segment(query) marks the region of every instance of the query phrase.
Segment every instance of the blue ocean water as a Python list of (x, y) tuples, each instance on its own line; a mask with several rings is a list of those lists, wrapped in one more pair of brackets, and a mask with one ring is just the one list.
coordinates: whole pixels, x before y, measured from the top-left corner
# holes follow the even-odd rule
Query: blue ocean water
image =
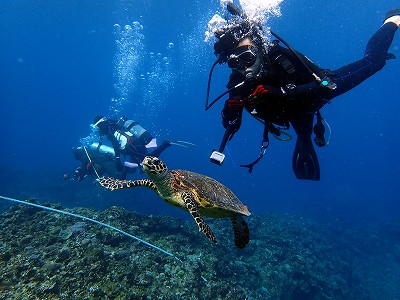
[[(222, 167), (209, 163), (211, 150), (218, 147), (223, 134), (220, 113), (222, 100), (206, 113), (204, 109), (208, 72), (215, 59), (211, 42), (204, 42), (208, 22), (215, 13), (221, 11), (218, 1), (52, 1), (6, 0), (0, 2), (0, 63), (1, 118), (2, 128), (0, 161), (1, 179), (0, 195), (24, 199), (30, 197), (43, 201), (58, 202), (67, 207), (84, 206), (102, 209), (114, 205), (149, 214), (168, 214), (186, 217), (185, 213), (163, 204), (151, 191), (141, 189), (111, 193), (101, 189), (89, 179), (81, 182), (63, 181), (63, 174), (72, 172), (79, 164), (72, 155), (71, 147), (80, 145), (80, 140), (92, 134), (90, 125), (97, 114), (117, 114), (135, 118), (159, 139), (184, 140), (197, 144), (197, 148), (189, 150), (176, 147), (167, 150), (162, 157), (171, 169), (186, 169), (214, 177), (232, 189), (254, 214), (285, 212), (300, 214), (319, 219), (345, 219), (360, 223), (366, 220), (399, 218), (398, 202), (400, 170), (399, 148), (398, 81), (399, 60), (390, 60), (383, 70), (353, 90), (333, 100), (321, 111), (333, 130), (329, 146), (317, 149), (322, 173), (320, 182), (298, 181), (290, 168), (294, 142), (272, 141), (266, 155), (251, 174), (237, 166), (252, 161), (258, 156), (263, 127), (246, 115), (241, 129), (228, 145), (229, 156)], [(280, 5), (281, 15), (270, 19), (269, 25), (292, 45), (322, 67), (333, 69), (361, 58), (369, 37), (381, 26), (385, 13), (399, 4), (395, 0), (377, 1), (345, 0), (341, 2), (285, 0)], [(229, 74), (227, 66), (217, 67), (212, 84), (212, 95), (216, 96), (224, 90)], [(398, 33), (389, 51), (400, 57)]]

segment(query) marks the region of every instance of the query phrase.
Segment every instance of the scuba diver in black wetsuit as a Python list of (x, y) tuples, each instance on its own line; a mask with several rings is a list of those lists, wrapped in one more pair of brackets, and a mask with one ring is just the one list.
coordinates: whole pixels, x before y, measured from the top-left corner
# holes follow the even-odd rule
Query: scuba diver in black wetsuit
[[(172, 145), (182, 146), (187, 148), (195, 146), (194, 144), (183, 141), (172, 141), (164, 140), (161, 145), (157, 147), (156, 139), (146, 130), (136, 122), (132, 120), (128, 120), (124, 117), (118, 120), (114, 119), (110, 119), (100, 115), (95, 117), (93, 127), (98, 129), (100, 136), (98, 147), (101, 147), (104, 135), (110, 141), (114, 150), (115, 158), (115, 163), (117, 170), (122, 174), (119, 179), (125, 179), (127, 173), (134, 173), (140, 166), (146, 155), (158, 157), (165, 150)], [(122, 164), (120, 157), (122, 154), (129, 159)], [(153, 151), (149, 152), (149, 148), (155, 148)]]
[[(278, 41), (274, 41), (267, 45), (264, 43), (261, 26), (249, 20), (243, 12), (230, 2), (226, 8), (233, 16), (232, 22), (215, 33), (217, 40), (214, 46), (215, 53), (218, 58), (211, 69), (206, 102), (206, 110), (224, 95), (229, 93), (229, 98), (225, 103), (222, 113), (222, 122), (226, 131), (219, 151), (214, 151), (210, 158), (212, 162), (221, 165), (224, 158), (222, 152), (226, 142), (231, 139), (241, 126), (242, 112), (244, 108), (253, 116), (265, 124), (263, 139), (260, 155), (254, 162), (248, 165), (241, 165), (252, 171), (253, 167), (263, 156), (269, 143), (268, 132), (279, 137), (283, 132), (275, 126), (282, 126), (288, 129), (291, 123), (297, 135), (297, 139), (292, 161), (293, 170), (298, 179), (315, 180), (320, 180), (320, 171), (317, 156), (312, 143), (311, 137), (314, 128), (315, 135), (314, 142), (319, 146), (326, 145), (324, 134), (325, 128), (319, 110), (332, 99), (350, 90), (383, 68), (387, 60), (395, 56), (387, 53), (396, 31), (400, 25), (400, 9), (393, 10), (387, 13), (384, 23), (368, 42), (364, 57), (356, 62), (332, 71), (321, 69), (315, 65), (303, 55), (292, 48), (278, 36), (272, 32), (286, 47), (281, 46)], [(227, 86), (228, 90), (217, 98), (209, 105), (208, 100), (210, 84), (213, 68), (218, 64), (227, 63), (232, 70)], [(317, 122), (313, 129), (314, 115), (317, 115)]]

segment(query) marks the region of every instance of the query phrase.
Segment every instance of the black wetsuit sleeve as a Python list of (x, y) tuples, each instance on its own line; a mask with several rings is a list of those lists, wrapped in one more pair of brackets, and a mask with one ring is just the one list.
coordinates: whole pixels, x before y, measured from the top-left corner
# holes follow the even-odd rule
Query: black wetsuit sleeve
[(295, 91), (295, 93), (296, 97), (305, 98), (305, 97), (314, 98), (319, 98), (329, 96), (330, 92), (329, 88), (321, 86), (317, 81), (313, 81), (308, 83), (296, 86)]
[(359, 60), (342, 67), (333, 71), (331, 77), (333, 81), (337, 84), (337, 88), (334, 91), (322, 86), (316, 81), (297, 86), (296, 91), (296, 96), (312, 97), (316, 99), (320, 98), (331, 99), (340, 95), (352, 89), (383, 68), (388, 58), (388, 51), (392, 43), (395, 33), (399, 28), (393, 23), (389, 22), (381, 26), (369, 41), (366, 48), (364, 57)]

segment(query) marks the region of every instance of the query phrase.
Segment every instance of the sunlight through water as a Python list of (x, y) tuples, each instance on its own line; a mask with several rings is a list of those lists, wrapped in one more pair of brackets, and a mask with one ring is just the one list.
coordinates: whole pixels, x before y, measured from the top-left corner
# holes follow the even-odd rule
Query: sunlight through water
[[(265, 41), (269, 41), (269, 29), (268, 22), (271, 17), (277, 17), (281, 16), (280, 9), (280, 5), (284, 0), (239, 0), (240, 5), (239, 6), (243, 11), (249, 20), (262, 25), (264, 32), (262, 33)], [(208, 29), (205, 34), (205, 40), (210, 41), (214, 37), (214, 33), (223, 28), (224, 27), (229, 27), (237, 21), (235, 20), (231, 20), (226, 18), (226, 7), (228, 3), (232, 3), (233, 1), (221, 0), (220, 5), (224, 12), (215, 14), (211, 19), (208, 24)]]

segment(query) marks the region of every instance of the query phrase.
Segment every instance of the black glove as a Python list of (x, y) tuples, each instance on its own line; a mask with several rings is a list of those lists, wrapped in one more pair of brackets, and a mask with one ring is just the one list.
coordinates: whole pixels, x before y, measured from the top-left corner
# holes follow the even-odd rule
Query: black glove
[(121, 172), (122, 171), (124, 167), (120, 159), (120, 157), (116, 157), (116, 166), (117, 170)]
[(243, 108), (244, 105), (242, 100), (236, 99), (228, 99), (226, 102), (221, 114), (222, 116), (222, 123), (224, 128), (227, 129), (229, 128), (232, 133), (232, 135), (238, 131), (241, 125), (242, 114)]

